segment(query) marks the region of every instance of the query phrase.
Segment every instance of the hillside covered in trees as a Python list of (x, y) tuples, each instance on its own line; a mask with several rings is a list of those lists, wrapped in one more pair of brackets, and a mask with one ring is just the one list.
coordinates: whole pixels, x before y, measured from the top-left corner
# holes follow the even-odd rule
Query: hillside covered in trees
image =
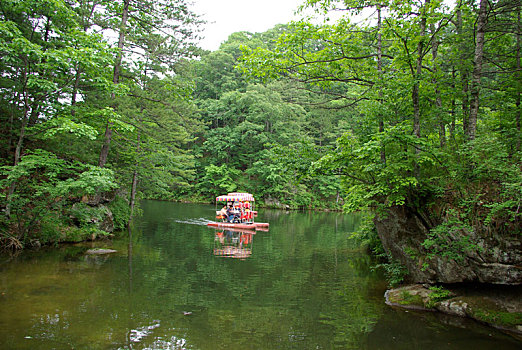
[[(214, 53), (197, 48), (198, 28), (202, 23), (183, 0), (61, 1), (1, 1), (0, 45), (1, 195), (0, 242), (10, 248), (95, 237), (125, 226), (139, 198), (211, 202), (215, 195), (235, 191), (253, 192), (263, 205), (285, 208), (371, 209), (376, 215), (374, 222), (387, 253), (411, 271), (420, 271), (415, 278), (420, 281), (441, 280), (440, 270), (468, 264), (470, 258), (482, 265), (500, 261), (498, 255), (483, 257), (489, 248), (520, 240), (520, 208), (522, 193), (520, 110), (521, 88), (521, 2), (514, 0), (458, 1), (450, 5), (433, 0), (415, 1), (304, 0), (302, 7), (327, 17), (330, 12), (345, 14), (337, 22), (304, 21), (280, 25), (264, 33), (235, 32)], [(510, 266), (504, 270), (469, 277), (473, 280), (498, 283), (521, 281)], [(520, 244), (512, 243), (504, 266), (520, 264)], [(370, 226), (365, 232), (368, 240), (375, 240), (376, 230)], [(446, 279), (453, 282), (467, 279), (466, 272)], [(102, 227), (110, 215), (113, 229)], [(393, 226), (397, 237), (384, 233)], [(411, 237), (397, 246), (398, 237)], [(502, 281), (490, 277), (500, 273)]]

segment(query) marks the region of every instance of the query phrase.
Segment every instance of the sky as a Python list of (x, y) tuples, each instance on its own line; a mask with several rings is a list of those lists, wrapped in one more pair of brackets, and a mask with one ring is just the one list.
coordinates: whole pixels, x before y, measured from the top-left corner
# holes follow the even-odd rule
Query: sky
[(207, 50), (215, 51), (219, 48), (220, 44), (226, 40), (230, 34), (240, 31), (259, 32), (263, 32), (273, 27), (277, 24), (287, 23), (298, 18), (293, 12), (305, 1), (301, 0), (192, 0), (193, 4), (192, 8), (195, 13), (202, 15), (204, 20), (208, 21), (202, 34), (205, 38), (200, 43), (201, 47)]

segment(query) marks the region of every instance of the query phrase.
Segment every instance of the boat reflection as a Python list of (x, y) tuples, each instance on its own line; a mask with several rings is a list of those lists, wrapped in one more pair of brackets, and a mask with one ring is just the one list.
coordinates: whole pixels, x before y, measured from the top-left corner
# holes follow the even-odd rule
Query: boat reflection
[(243, 229), (234, 229), (230, 228), (225, 230), (216, 230), (215, 234), (213, 254), (216, 256), (243, 259), (250, 257), (252, 252), (253, 237), (256, 231), (252, 231)]

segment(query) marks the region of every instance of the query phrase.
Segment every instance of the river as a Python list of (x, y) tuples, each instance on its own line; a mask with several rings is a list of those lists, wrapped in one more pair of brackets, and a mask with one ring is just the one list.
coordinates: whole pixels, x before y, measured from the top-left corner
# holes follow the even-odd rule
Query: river
[[(400, 310), (385, 305), (383, 295), (387, 286), (382, 275), (372, 269), (371, 257), (353, 240), (346, 237), (359, 226), (361, 216), (336, 213), (292, 212), (261, 209), (257, 221), (270, 223), (270, 231), (253, 233), (219, 231), (206, 227), (205, 222), (213, 218), (214, 206), (150, 201), (143, 201), (143, 215), (136, 220), (130, 234), (114, 240), (26, 251), (14, 256), (2, 255), (0, 261), (0, 349), (369, 349), (520, 349), (520, 342), (500, 332), (468, 320), (431, 313)], [(86, 250), (94, 247), (116, 249), (116, 253), (105, 255), (85, 255)]]

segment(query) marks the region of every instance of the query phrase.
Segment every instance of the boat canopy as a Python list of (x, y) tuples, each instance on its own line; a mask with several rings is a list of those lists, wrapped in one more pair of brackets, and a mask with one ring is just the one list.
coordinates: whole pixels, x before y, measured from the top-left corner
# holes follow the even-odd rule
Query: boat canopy
[(226, 194), (228, 195), (223, 195), (216, 197), (216, 202), (224, 202), (245, 201), (255, 201), (255, 200), (252, 194), (243, 192), (234, 192), (230, 193)]

